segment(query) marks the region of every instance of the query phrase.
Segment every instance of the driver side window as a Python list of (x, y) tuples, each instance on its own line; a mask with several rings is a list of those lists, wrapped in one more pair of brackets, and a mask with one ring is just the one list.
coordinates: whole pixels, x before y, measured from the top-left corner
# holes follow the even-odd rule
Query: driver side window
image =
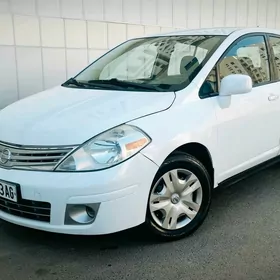
[(218, 81), (221, 81), (225, 77), (231, 74), (241, 74), (248, 75), (252, 78), (253, 86), (264, 83), (270, 81), (270, 72), (268, 58), (268, 54), (265, 41), (264, 36), (260, 35), (256, 36), (247, 37), (233, 44), (220, 60), (218, 64), (212, 69), (202, 86), (200, 90), (200, 97), (203, 98), (218, 94)]
[(253, 86), (270, 81), (270, 73), (269, 68), (268, 55), (265, 41), (264, 36), (252, 36), (241, 40), (236, 44), (229, 50), (221, 61), (219, 65), (219, 74), (220, 80), (227, 76), (231, 74), (242, 74), (247, 75), (251, 77), (253, 82)]

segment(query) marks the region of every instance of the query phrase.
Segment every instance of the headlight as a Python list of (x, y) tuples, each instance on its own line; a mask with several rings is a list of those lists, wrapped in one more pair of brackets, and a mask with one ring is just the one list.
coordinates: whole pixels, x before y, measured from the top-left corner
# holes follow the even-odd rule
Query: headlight
[(143, 131), (136, 127), (128, 125), (121, 125), (121, 126), (114, 128), (95, 137), (90, 140), (72, 154), (67, 157), (56, 169), (56, 171), (90, 171), (99, 170), (111, 167), (122, 162), (136, 154), (142, 149), (149, 144), (151, 140)]

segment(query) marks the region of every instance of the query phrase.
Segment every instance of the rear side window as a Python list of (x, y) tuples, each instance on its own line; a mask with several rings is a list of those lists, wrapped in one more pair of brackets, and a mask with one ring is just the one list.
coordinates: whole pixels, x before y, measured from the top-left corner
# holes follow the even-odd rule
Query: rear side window
[(270, 74), (267, 50), (265, 40), (263, 36), (254, 36), (250, 37), (247, 37), (241, 40), (237, 43), (232, 46), (227, 52), (224, 57), (221, 61), (219, 67), (219, 74), (221, 79), (231, 74), (242, 74), (249, 75), (252, 79), (254, 85), (256, 85), (270, 81)]
[(270, 37), (270, 45), (271, 45), (275, 60), (276, 68), (276, 70), (277, 80), (280, 80), (280, 38), (274, 37)]

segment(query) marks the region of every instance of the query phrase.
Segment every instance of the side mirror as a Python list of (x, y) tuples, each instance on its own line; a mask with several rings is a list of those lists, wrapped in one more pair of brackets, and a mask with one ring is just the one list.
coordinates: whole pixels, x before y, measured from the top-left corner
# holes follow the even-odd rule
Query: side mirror
[(222, 79), (220, 89), (219, 95), (222, 96), (227, 96), (248, 93), (252, 91), (252, 81), (251, 77), (247, 75), (237, 74), (231, 74)]

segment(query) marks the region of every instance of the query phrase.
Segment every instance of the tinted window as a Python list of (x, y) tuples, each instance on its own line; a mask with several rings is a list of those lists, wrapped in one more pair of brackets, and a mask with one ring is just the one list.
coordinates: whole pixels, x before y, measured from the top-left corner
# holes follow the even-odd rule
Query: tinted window
[(252, 79), (254, 85), (266, 82), (270, 80), (270, 74), (269, 67), (267, 50), (264, 38), (263, 36), (251, 36), (243, 39), (237, 43), (232, 46), (226, 54), (220, 63), (219, 68), (219, 74), (221, 79), (228, 75), (233, 74), (242, 74), (249, 75)]
[(270, 39), (270, 44), (271, 44), (275, 59), (276, 69), (277, 78), (280, 79), (280, 38), (272, 37)]

